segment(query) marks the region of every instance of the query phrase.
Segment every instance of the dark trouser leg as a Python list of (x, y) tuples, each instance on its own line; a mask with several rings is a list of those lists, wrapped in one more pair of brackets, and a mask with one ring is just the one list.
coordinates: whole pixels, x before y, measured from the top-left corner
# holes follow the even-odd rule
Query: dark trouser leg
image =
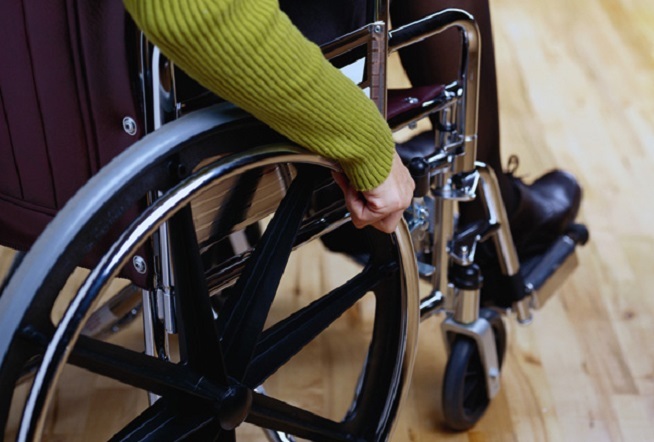
[[(480, 28), (482, 47), (478, 127), (478, 159), (490, 165), (498, 176), (500, 187), (505, 204), (509, 213), (516, 207), (518, 197), (508, 177), (503, 174), (499, 147), (500, 145), (498, 103), (495, 64), (489, 5), (487, 0), (396, 0), (391, 3), (391, 19), (393, 27), (397, 27), (446, 8), (459, 8), (470, 12), (476, 19)], [(456, 78), (460, 64), (459, 50), (460, 46), (460, 36), (457, 30), (452, 29), (427, 40), (402, 50), (400, 54), (403, 66), (412, 84), (416, 86), (441, 83), (446, 84)]]

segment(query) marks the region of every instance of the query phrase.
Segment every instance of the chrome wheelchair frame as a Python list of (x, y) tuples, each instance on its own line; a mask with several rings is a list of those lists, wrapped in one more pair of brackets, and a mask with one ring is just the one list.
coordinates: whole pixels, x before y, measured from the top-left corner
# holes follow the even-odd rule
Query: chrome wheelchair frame
[[(372, 23), (323, 47), (325, 56), (334, 60), (365, 48), (366, 80), (362, 83), (382, 114), (387, 115), (386, 62), (390, 53), (448, 29), (457, 27), (462, 35), (463, 53), (459, 77), (426, 102), (415, 102), (410, 89), (399, 93), (412, 107), (388, 119), (395, 131), (436, 113), (440, 120), (433, 153), (412, 159), (407, 163), (416, 181), (415, 199), (398, 231), (389, 236), (369, 231), (369, 261), (357, 276), (268, 329), (264, 325), (289, 254), (315, 238), (327, 236), (349, 223), (343, 204), (330, 197), (330, 170), (339, 169), (335, 163), (308, 153), (266, 129), (226, 102), (195, 111), (196, 103), (176, 99), (174, 66), (143, 39), (142, 44), (142, 90), (148, 109), (145, 119), (149, 134), (109, 164), (72, 199), (42, 235), (15, 272), (0, 300), (0, 313), (6, 334), (0, 338), (0, 408), (10, 406), (13, 387), (24, 379), (33, 379), (18, 430), (18, 440), (39, 440), (55, 383), (68, 362), (149, 391), (151, 406), (111, 440), (148, 440), (154, 438), (235, 440), (234, 429), (246, 421), (262, 427), (270, 441), (292, 440), (295, 435), (313, 440), (388, 440), (412, 371), (419, 321), (444, 312), (442, 332), (451, 356), (445, 376), (443, 406), (447, 425), (463, 431), (476, 423), (500, 388), (500, 370), (507, 340), (498, 309), (481, 308), (481, 277), (474, 257), (479, 243), (492, 239), (503, 275), (508, 278), (511, 306), (520, 324), (531, 321), (531, 310), (542, 305), (576, 265), (575, 247), (586, 240), (584, 228), (576, 227), (526, 267), (519, 262), (494, 172), (476, 159), (480, 36), (472, 15), (460, 10), (446, 10), (394, 30), (387, 30), (388, 1), (377, 0)], [(373, 337), (347, 414), (340, 422), (308, 412), (267, 395), (262, 383), (369, 291), (375, 292), (377, 305)], [(50, 323), (50, 307), (67, 278), (85, 254), (85, 248), (107, 221), (146, 194), (150, 205), (111, 245), (77, 292), (60, 320)], [(122, 350), (104, 342), (98, 337), (135, 317), (142, 306), (146, 355)], [(130, 286), (102, 306), (100, 295), (125, 267), (147, 276), (154, 283), (140, 291)], [(456, 203), (481, 198), (488, 218), (469, 226), (457, 226)], [(418, 278), (431, 280), (431, 293), (419, 300)], [(480, 367), (471, 398), (465, 395), (471, 385), (464, 375)], [(178, 358), (169, 339), (173, 334), (183, 337)], [(98, 320), (109, 311), (121, 314), (109, 323)], [(263, 234), (257, 227), (274, 212)], [(313, 204), (325, 192), (328, 204)], [(0, 414), (3, 430), (9, 409)], [(176, 400), (188, 405), (190, 412), (175, 404)], [(235, 144), (247, 150), (232, 154)], [(226, 206), (237, 215), (225, 216)], [(220, 255), (229, 243), (229, 256)]]

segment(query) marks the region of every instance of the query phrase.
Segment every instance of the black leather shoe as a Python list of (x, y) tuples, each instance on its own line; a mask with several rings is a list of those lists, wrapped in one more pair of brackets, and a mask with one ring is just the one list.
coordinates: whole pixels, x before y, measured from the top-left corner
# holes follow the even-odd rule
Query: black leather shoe
[[(571, 174), (557, 169), (542, 176), (531, 184), (526, 184), (511, 173), (506, 174), (518, 194), (517, 207), (508, 213), (510, 227), (521, 264), (545, 252), (558, 238), (569, 230), (578, 213), (581, 199), (581, 189), (576, 180)], [(487, 241), (478, 247), (475, 261), (481, 267), (484, 280), (481, 292), (482, 304), (507, 308), (512, 305), (512, 279), (503, 275), (492, 241)]]
[(567, 230), (568, 226), (575, 220), (578, 213), (581, 200), (582, 191), (576, 179), (569, 173), (558, 170), (554, 170), (542, 176), (531, 184), (527, 185), (517, 178), (510, 176), (519, 196), (517, 207), (508, 217), (517, 251), (521, 258), (531, 256), (542, 252)]

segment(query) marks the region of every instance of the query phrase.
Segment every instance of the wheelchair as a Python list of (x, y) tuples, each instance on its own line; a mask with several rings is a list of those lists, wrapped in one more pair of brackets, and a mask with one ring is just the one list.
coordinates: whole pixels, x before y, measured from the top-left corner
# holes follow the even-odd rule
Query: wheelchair
[[(240, 110), (200, 89), (138, 34), (123, 55), (137, 60), (127, 64), (139, 81), (124, 93), (136, 92), (145, 109), (139, 117), (123, 117), (121, 136), (133, 144), (121, 153), (104, 151), (107, 163), (59, 210), (10, 274), (0, 298), (0, 356), (0, 422), (5, 435), (23, 441), (40, 439), (61, 372), (69, 364), (140, 389), (149, 396), (148, 407), (118, 428), (110, 440), (237, 440), (237, 428), (245, 422), (261, 428), (267, 440), (364, 441), (389, 440), (411, 377), (420, 321), (442, 313), (443, 340), (450, 353), (443, 382), (442, 408), (446, 424), (457, 431), (472, 428), (499, 390), (501, 367), (507, 344), (502, 314), (513, 313), (519, 322), (527, 323), (577, 264), (575, 248), (587, 240), (586, 228), (576, 224), (545, 253), (526, 262), (519, 262), (493, 170), (476, 161), (476, 122), (480, 40), (474, 17), (462, 10), (445, 10), (389, 32), (386, 0), (376, 0), (368, 25), (323, 46), (324, 55), (341, 66), (361, 57), (366, 63), (362, 84), (395, 131), (428, 117), (438, 116), (435, 150), (406, 160), (416, 182), (415, 200), (395, 233), (389, 236), (369, 228), (351, 233), (363, 246), (356, 272), (280, 318), (271, 309), (290, 295), (281, 284), (286, 267), (295, 255), (318, 239), (325, 241), (350, 227), (349, 216), (330, 175), (339, 165), (301, 149)], [(346, 314), (368, 299), (374, 318), (356, 378), (347, 383), (349, 400), (339, 416), (324, 416), (285, 397), (272, 380)], [(463, 55), (459, 77), (446, 85), (390, 91), (386, 87), (387, 58), (390, 53), (452, 27), (461, 30)], [(501, 304), (489, 308), (480, 302), (481, 276), (474, 254), (481, 243), (493, 246), (505, 281)], [(143, 321), (144, 349), (119, 345), (105, 337), (137, 317)], [(469, 225), (458, 225), (457, 203), (481, 198), (488, 216)], [(102, 11), (120, 22), (123, 12), (114, 5)], [(419, 279), (430, 281), (429, 294), (420, 298)]]

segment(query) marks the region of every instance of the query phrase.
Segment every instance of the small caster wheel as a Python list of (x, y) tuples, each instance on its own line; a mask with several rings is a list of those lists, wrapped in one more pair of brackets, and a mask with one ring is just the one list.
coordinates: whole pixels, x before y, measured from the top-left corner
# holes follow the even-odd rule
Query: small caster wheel
[[(447, 364), (443, 381), (442, 406), (445, 424), (452, 429), (458, 431), (465, 431), (473, 427), (483, 415), (490, 402), (487, 391), (486, 379), (480, 355), (475, 342), (472, 338), (462, 335), (457, 335), (452, 342), (450, 356)], [(488, 320), (493, 330), (498, 356), (498, 362), (501, 367), (506, 348), (506, 331), (500, 314), (494, 310), (481, 308), (480, 317)]]

